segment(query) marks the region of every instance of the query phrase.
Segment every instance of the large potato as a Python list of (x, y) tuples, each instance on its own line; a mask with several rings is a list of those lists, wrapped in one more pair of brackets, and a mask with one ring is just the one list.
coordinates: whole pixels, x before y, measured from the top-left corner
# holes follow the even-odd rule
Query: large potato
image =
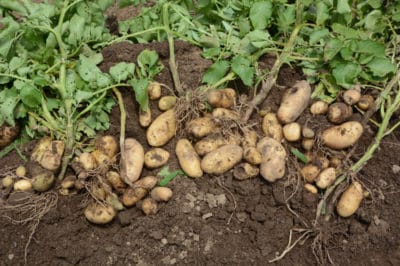
[(31, 155), (31, 160), (39, 163), (42, 167), (51, 171), (57, 171), (61, 165), (61, 161), (64, 151), (65, 146), (64, 142), (60, 141), (53, 141), (48, 137), (43, 137), (36, 146)]
[(187, 129), (188, 133), (197, 138), (201, 138), (206, 136), (216, 131), (216, 125), (212, 118), (207, 116), (203, 117), (197, 118), (189, 122)]
[(240, 146), (233, 144), (228, 144), (222, 146), (216, 150), (209, 153), (205, 156), (201, 162), (201, 167), (203, 171), (209, 174), (220, 175), (234, 167), (238, 162), (240, 162), (243, 156), (243, 150)]
[(257, 150), (261, 153), (262, 157), (262, 162), (260, 166), (260, 173), (264, 179), (270, 182), (274, 182), (279, 179), (283, 177), (285, 173), (286, 157), (286, 152), (283, 146), (279, 142), (272, 138), (265, 137), (259, 141), (257, 145)]
[(309, 102), (311, 94), (311, 88), (308, 82), (304, 80), (295, 83), (293, 87), (287, 90), (283, 96), (280, 106), (277, 112), (277, 116), (280, 121), (285, 124), (295, 121), (301, 114), (307, 106)]
[(262, 124), (262, 129), (266, 137), (270, 137), (278, 141), (280, 143), (283, 137), (283, 132), (281, 124), (279, 122), (277, 117), (275, 113), (268, 113), (264, 116)]
[(116, 212), (114, 208), (108, 205), (102, 205), (96, 202), (92, 202), (88, 204), (89, 205), (85, 208), (84, 213), (85, 217), (91, 222), (95, 224), (106, 224), (112, 221), (116, 215)]
[(132, 187), (133, 182), (139, 179), (144, 163), (144, 150), (141, 144), (135, 139), (131, 138), (126, 138), (124, 144), (124, 157), (126, 158), (122, 158), (120, 163), (121, 167), (120, 174), (123, 181)]
[(176, 130), (176, 121), (175, 114), (173, 108), (161, 114), (155, 119), (147, 130), (146, 134), (149, 145), (156, 147), (159, 147), (164, 145), (171, 139), (175, 136)]
[(337, 126), (331, 127), (325, 130), (322, 134), (322, 139), (324, 144), (330, 148), (335, 149), (342, 149), (347, 148), (351, 146), (356, 143), (361, 136), (363, 132), (363, 127), (360, 122), (354, 121), (350, 121)]
[(148, 151), (146, 152), (144, 156), (144, 163), (146, 167), (151, 169), (158, 168), (164, 165), (168, 162), (170, 156), (169, 152), (161, 148), (155, 148)]
[(177, 142), (176, 147), (176, 154), (180, 165), (185, 174), (193, 178), (198, 178), (202, 176), (203, 175), (203, 171), (200, 165), (200, 159), (198, 155), (189, 140), (185, 139), (181, 139)]
[(350, 185), (346, 191), (344, 191), (339, 200), (336, 209), (337, 209), (337, 213), (342, 217), (348, 217), (355, 213), (356, 211), (359, 207), (364, 196), (362, 186), (359, 182), (355, 181)]

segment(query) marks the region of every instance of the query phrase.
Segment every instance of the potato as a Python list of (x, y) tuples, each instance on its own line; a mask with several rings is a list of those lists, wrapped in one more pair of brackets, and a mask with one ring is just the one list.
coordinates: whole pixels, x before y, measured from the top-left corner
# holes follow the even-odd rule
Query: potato
[(78, 158), (78, 160), (81, 166), (84, 170), (91, 170), (95, 168), (96, 166), (96, 160), (94, 156), (90, 153), (86, 152), (82, 152)]
[(19, 165), (15, 171), (17, 177), (25, 177), (26, 175), (26, 169), (25, 167), (21, 165), (20, 167)]
[[(91, 156), (93, 157), (95, 161), (95, 165), (97, 165), (102, 168), (107, 167), (108, 167), (110, 163), (114, 162), (115, 161), (111, 159), (105, 154), (102, 151), (98, 150), (93, 150), (95, 151), (91, 152)], [(92, 164), (87, 162), (86, 161), (87, 165), (88, 165)], [(115, 157), (114, 158), (115, 160)]]
[(9, 126), (5, 124), (4, 124), (0, 126), (0, 149), (11, 144), (18, 135), (20, 130), (19, 127), (20, 126)]
[(228, 144), (222, 146), (215, 150), (205, 155), (201, 162), (201, 169), (205, 172), (209, 174), (219, 175), (224, 173), (232, 168), (239, 162), (240, 162), (243, 156), (243, 150), (240, 146), (232, 144)]
[(166, 187), (154, 187), (150, 194), (151, 196), (154, 200), (159, 202), (162, 201), (166, 202), (170, 200), (173, 194), (172, 190), (170, 188)]
[(361, 136), (363, 132), (363, 127), (360, 122), (354, 121), (350, 121), (337, 126), (331, 127), (323, 131), (322, 136), (322, 140), (324, 144), (330, 148), (335, 149), (344, 149), (349, 147), (356, 143)]
[(139, 122), (140, 126), (145, 128), (149, 126), (150, 125), (152, 120), (151, 109), (149, 108), (148, 107), (147, 111), (139, 110)]
[(248, 148), (244, 148), (243, 155), (244, 160), (245, 160), (251, 164), (256, 165), (258, 165), (262, 163), (262, 156), (256, 147), (246, 147)]
[(318, 189), (313, 185), (308, 183), (307, 182), (304, 186), (305, 189), (309, 192), (313, 194), (317, 194), (318, 193)]
[(315, 134), (315, 132), (310, 128), (306, 126), (303, 126), (302, 129), (302, 136), (305, 138), (311, 139), (314, 138)]
[(319, 115), (326, 114), (328, 111), (329, 106), (327, 102), (323, 101), (320, 100), (315, 102), (311, 105), (310, 110), (311, 114), (315, 115)]
[(207, 100), (209, 104), (213, 107), (231, 108), (235, 105), (235, 101), (236, 93), (234, 89), (228, 88), (224, 88), (226, 89), (217, 90), (215, 89), (207, 91)]
[(146, 215), (153, 214), (157, 213), (157, 208), (158, 208), (157, 204), (155, 200), (151, 198), (147, 198), (145, 199), (144, 199), (141, 206), (142, 210), (145, 214)]
[(313, 147), (314, 143), (314, 139), (312, 139), (304, 138), (302, 141), (302, 145), (303, 149), (307, 151), (311, 151)]
[(14, 191), (30, 191), (32, 188), (32, 184), (29, 180), (23, 179), (21, 179), (15, 182), (13, 187)]
[(146, 134), (149, 145), (155, 147), (159, 147), (164, 145), (171, 139), (175, 136), (176, 132), (176, 120), (174, 110), (171, 109), (161, 114), (155, 119), (147, 130)]
[(124, 208), (123, 204), (119, 201), (118, 196), (114, 193), (109, 193), (111, 194), (107, 194), (105, 201), (108, 202), (106, 203), (115, 209), (115, 210), (120, 211), (124, 209)]
[(340, 198), (336, 207), (337, 212), (340, 216), (345, 218), (350, 216), (356, 212), (360, 205), (364, 196), (362, 185), (359, 182), (355, 181), (344, 191)]
[(238, 180), (244, 180), (252, 178), (258, 175), (259, 173), (259, 167), (253, 165), (248, 163), (240, 163), (234, 167), (233, 176)]
[(223, 108), (215, 108), (212, 113), (212, 116), (217, 119), (228, 120), (238, 120), (240, 119), (240, 115), (238, 112), (231, 110)]
[(31, 181), (33, 189), (39, 192), (44, 192), (50, 189), (54, 183), (55, 179), (54, 174), (51, 172), (43, 172), (43, 173), (33, 176), (32, 181)]
[(283, 134), (286, 140), (292, 142), (300, 140), (301, 136), (301, 128), (300, 124), (296, 122), (286, 124), (283, 128)]
[(325, 189), (329, 187), (336, 179), (336, 172), (335, 168), (331, 167), (330, 167), (321, 171), (321, 172), (316, 179), (316, 185), (321, 189)]
[(118, 172), (112, 171), (108, 171), (106, 175), (106, 178), (107, 180), (116, 191), (121, 192), (126, 188), (126, 185), (121, 178)]
[(77, 180), (75, 176), (71, 175), (70, 175), (68, 176), (67, 176), (63, 179), (61, 183), (61, 187), (64, 189), (70, 189), (74, 187), (75, 185), (76, 180)]
[(216, 132), (216, 125), (212, 118), (207, 116), (208, 117), (203, 117), (197, 118), (189, 122), (187, 128), (188, 133), (197, 138), (202, 138), (212, 133)]
[(242, 141), (242, 146), (243, 148), (248, 147), (255, 147), (257, 143), (258, 137), (257, 132), (253, 130), (248, 129), (244, 131), (244, 135)]
[(68, 196), (70, 193), (69, 189), (65, 188), (60, 188), (58, 191), (60, 195), (64, 196)]
[(133, 182), (139, 179), (144, 163), (144, 150), (142, 146), (136, 139), (132, 138), (126, 138), (124, 144), (124, 158), (121, 158), (120, 165), (120, 175), (122, 180), (129, 185), (132, 186)]
[(328, 119), (331, 123), (338, 124), (342, 123), (346, 121), (352, 116), (353, 112), (351, 106), (348, 105), (344, 103), (338, 102), (340, 103), (335, 103), (330, 105), (328, 111)]
[(270, 137), (274, 139), (279, 142), (281, 142), (283, 138), (283, 133), (281, 124), (279, 122), (277, 117), (275, 113), (268, 113), (264, 116), (262, 124), (262, 129), (266, 137)]
[(106, 224), (112, 221), (116, 215), (116, 212), (114, 208), (108, 205), (103, 205), (97, 202), (92, 202), (88, 204), (84, 211), (85, 218), (92, 223), (97, 224)]
[(257, 149), (262, 156), (262, 162), (260, 166), (260, 173), (264, 179), (270, 182), (274, 182), (284, 176), (285, 172), (286, 156), (286, 152), (283, 146), (279, 142), (272, 138), (265, 137), (259, 141), (257, 145)]
[(322, 156), (315, 156), (312, 161), (313, 161), (313, 164), (317, 166), (320, 169), (324, 169), (329, 167), (329, 161), (326, 157)]
[(370, 109), (374, 104), (374, 98), (370, 95), (362, 95), (360, 98), (359, 102), (357, 104), (358, 107), (362, 110), (366, 111)]
[(85, 188), (85, 185), (83, 181), (79, 179), (75, 180), (74, 184), (74, 188), (78, 191), (80, 191)]
[(175, 106), (177, 99), (175, 96), (162, 96), (158, 103), (158, 108), (163, 111), (165, 111), (171, 109)]
[(133, 188), (128, 187), (123, 193), (122, 198), (121, 200), (124, 206), (129, 207), (133, 206), (147, 195), (148, 191), (147, 189), (139, 187)]
[(102, 201), (106, 199), (107, 194), (103, 187), (101, 187), (98, 185), (97, 185), (90, 188), (90, 194), (96, 199), (100, 201)]
[(9, 175), (7, 176), (2, 179), (2, 186), (6, 188), (10, 187), (14, 184), (14, 180), (12, 176)]
[(351, 105), (357, 104), (361, 97), (361, 94), (359, 90), (355, 89), (351, 89), (346, 91), (343, 94), (343, 100), (346, 104)]
[(341, 166), (342, 162), (343, 159), (337, 156), (334, 156), (330, 158), (329, 164), (331, 167), (338, 168)]
[(135, 182), (133, 185), (134, 188), (143, 188), (149, 191), (151, 189), (157, 184), (158, 180), (158, 178), (154, 176), (148, 176), (144, 177)]
[(201, 156), (203, 156), (208, 153), (212, 151), (225, 144), (225, 140), (221, 134), (213, 134), (204, 138), (197, 142), (196, 143), (194, 147), (197, 154)]
[(309, 183), (310, 183), (314, 182), (316, 178), (317, 178), (320, 172), (320, 168), (315, 165), (311, 164), (306, 164), (301, 170), (301, 174), (305, 180)]
[(161, 84), (157, 82), (151, 82), (148, 87), (148, 91), (149, 99), (152, 100), (156, 100), (160, 98), (161, 96), (162, 91), (161, 88)]
[(107, 135), (106, 135), (96, 139), (95, 144), (95, 148), (100, 151), (104, 154), (111, 160), (115, 159), (114, 158), (117, 154), (119, 150), (119, 148), (118, 144), (116, 140), (113, 136)]
[(180, 165), (185, 174), (193, 178), (198, 178), (202, 176), (203, 175), (203, 171), (201, 167), (201, 164), (200, 159), (198, 155), (189, 140), (185, 139), (181, 139), (177, 142), (175, 151)]
[(168, 161), (170, 157), (170, 153), (167, 151), (161, 148), (155, 148), (148, 151), (146, 152), (144, 156), (144, 163), (146, 167), (151, 169), (158, 168), (166, 164)]
[(57, 171), (61, 165), (61, 161), (64, 151), (65, 146), (64, 142), (60, 141), (53, 141), (48, 137), (43, 137), (39, 142), (34, 149), (31, 155), (31, 160), (39, 163), (43, 167), (51, 171)]
[(300, 81), (297, 81), (293, 87), (286, 91), (282, 98), (280, 106), (277, 112), (277, 116), (280, 121), (285, 124), (293, 122), (298, 118), (307, 106), (309, 102), (311, 94), (311, 88), (308, 82), (304, 80)]

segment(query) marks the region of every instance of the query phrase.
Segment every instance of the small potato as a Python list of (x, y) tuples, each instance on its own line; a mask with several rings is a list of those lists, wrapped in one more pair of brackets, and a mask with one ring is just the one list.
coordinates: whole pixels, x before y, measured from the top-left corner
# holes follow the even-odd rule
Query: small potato
[(78, 158), (78, 160), (83, 169), (87, 171), (90, 170), (94, 169), (96, 166), (96, 160), (92, 154), (87, 152), (83, 152)]
[(303, 149), (307, 151), (311, 151), (313, 147), (315, 140), (313, 139), (304, 138), (302, 141), (302, 145)]
[(297, 81), (292, 88), (288, 89), (283, 96), (280, 106), (277, 112), (277, 116), (280, 121), (285, 124), (293, 122), (299, 117), (307, 106), (309, 102), (311, 94), (311, 88), (308, 82), (304, 80), (300, 81)]
[(212, 118), (210, 117), (201, 117), (193, 120), (188, 123), (187, 129), (188, 133), (197, 138), (202, 138), (215, 132), (216, 130), (216, 125)]
[(242, 141), (242, 146), (243, 148), (248, 147), (256, 147), (257, 142), (258, 138), (257, 132), (253, 130), (249, 130), (249, 129), (245, 131), (244, 134)]
[(310, 128), (306, 126), (303, 126), (302, 129), (302, 136), (305, 138), (311, 139), (314, 138), (315, 134), (315, 132)]
[(283, 177), (285, 173), (286, 163), (286, 152), (284, 148), (281, 143), (272, 138), (265, 137), (259, 141), (257, 145), (257, 150), (261, 153), (262, 157), (262, 162), (260, 166), (260, 173), (264, 179), (270, 182), (274, 182), (279, 179)]
[(101, 187), (97, 185), (90, 188), (90, 194), (95, 198), (98, 200), (105, 200), (107, 195), (107, 194), (103, 187)]
[(321, 172), (316, 179), (316, 185), (321, 189), (325, 189), (329, 187), (336, 179), (336, 172), (335, 168), (331, 167), (330, 167), (321, 171)]
[(317, 166), (320, 169), (325, 169), (329, 167), (329, 161), (326, 157), (322, 156), (318, 156), (314, 157), (312, 161), (313, 161), (313, 164)]
[(323, 131), (322, 136), (322, 140), (324, 144), (330, 148), (339, 150), (340, 149), (344, 149), (349, 147), (356, 143), (361, 136), (363, 132), (363, 127), (360, 122), (354, 121), (350, 121), (337, 126), (331, 127)]
[(121, 178), (118, 172), (112, 171), (108, 171), (106, 175), (106, 178), (107, 180), (116, 191), (121, 192), (126, 188), (126, 185)]
[(338, 168), (341, 166), (343, 159), (337, 156), (334, 156), (330, 158), (329, 164), (331, 167)]
[(323, 101), (320, 100), (315, 102), (311, 105), (310, 110), (311, 114), (316, 115), (322, 115), (327, 113), (328, 111), (329, 106), (327, 102)]
[(13, 185), (14, 181), (13, 177), (9, 175), (9, 176), (4, 177), (2, 180), (2, 186), (6, 188), (11, 187)]
[(152, 123), (147, 130), (146, 134), (149, 145), (155, 147), (159, 147), (164, 145), (171, 139), (175, 136), (176, 132), (176, 121), (175, 114), (173, 109), (166, 111), (158, 116)]
[(144, 163), (147, 168), (153, 169), (158, 168), (166, 164), (168, 161), (170, 157), (170, 153), (167, 151), (161, 148), (155, 148), (148, 151), (146, 152), (144, 156)]
[(248, 163), (243, 163), (239, 164), (234, 167), (233, 176), (238, 180), (244, 180), (252, 178), (258, 175), (259, 173), (259, 167), (253, 165)]
[(119, 149), (118, 144), (114, 136), (106, 135), (96, 139), (95, 144), (95, 148), (100, 151), (104, 154), (112, 161), (117, 154)]
[(340, 216), (345, 218), (349, 217), (356, 212), (360, 205), (364, 196), (362, 185), (359, 182), (355, 181), (344, 191), (340, 198), (336, 207), (337, 212)]
[(214, 89), (207, 92), (207, 99), (209, 104), (213, 107), (230, 108), (234, 106), (235, 104), (236, 91), (233, 89), (229, 88), (225, 88), (225, 89), (218, 90)]
[(198, 155), (189, 140), (185, 139), (181, 139), (177, 142), (175, 151), (180, 165), (185, 174), (193, 178), (198, 178), (202, 176), (203, 175), (203, 171), (201, 167), (201, 164), (200, 159)]
[(30, 191), (32, 188), (32, 184), (29, 180), (23, 179), (22, 179), (15, 182), (13, 187), (14, 191)]
[(170, 200), (173, 194), (172, 190), (170, 188), (166, 187), (156, 187), (151, 191), (150, 195), (152, 196), (150, 197), (159, 202), (162, 201), (166, 202)]
[(161, 97), (158, 103), (158, 108), (163, 111), (166, 111), (171, 109), (175, 106), (177, 99), (175, 96), (165, 96)]
[(148, 91), (149, 99), (152, 100), (156, 100), (160, 98), (161, 96), (162, 91), (161, 88), (161, 84), (157, 82), (151, 82), (148, 87)]
[(268, 113), (263, 117), (262, 129), (266, 137), (270, 137), (276, 140), (276, 141), (281, 142), (283, 138), (283, 134), (282, 127), (275, 113)]
[(150, 125), (152, 120), (151, 109), (149, 108), (148, 107), (147, 111), (139, 110), (139, 122), (140, 126), (146, 128)]
[(74, 188), (78, 191), (80, 191), (85, 188), (85, 185), (83, 181), (79, 179), (75, 180), (74, 184)]
[(194, 147), (196, 152), (199, 156), (203, 156), (208, 153), (216, 149), (225, 144), (226, 144), (225, 141), (224, 137), (220, 134), (213, 134), (204, 138), (197, 142), (196, 143)]
[(251, 164), (253, 165), (257, 165), (261, 164), (263, 159), (261, 154), (257, 149), (256, 147), (246, 147), (248, 148), (244, 148), (243, 155), (244, 160), (245, 160)]
[(36, 175), (32, 178), (32, 185), (33, 189), (39, 192), (44, 192), (50, 189), (54, 183), (55, 179), (54, 174), (50, 172), (43, 172), (42, 174)]
[(15, 171), (17, 177), (24, 177), (26, 176), (26, 172), (27, 172), (25, 167), (21, 165), (20, 167), (19, 165)]
[(215, 108), (212, 113), (212, 116), (217, 119), (228, 120), (238, 120), (240, 119), (240, 115), (238, 112), (231, 110), (223, 108)]
[[(93, 157), (95, 161), (95, 165), (97, 165), (101, 168), (108, 167), (108, 165), (114, 160), (112, 160), (105, 154), (101, 151), (99, 150), (95, 150), (89, 154)], [(90, 163), (86, 164), (89, 165), (89, 164)]]
[(71, 175), (67, 176), (63, 179), (61, 183), (61, 187), (64, 189), (70, 189), (74, 187), (76, 180), (77, 180), (75, 176)]
[(205, 155), (201, 162), (201, 169), (205, 172), (209, 174), (218, 175), (222, 174), (234, 167), (238, 162), (240, 162), (243, 156), (243, 150), (240, 146), (232, 144), (227, 144), (229, 145), (224, 145), (217, 149)]
[(88, 221), (95, 224), (106, 224), (112, 221), (116, 215), (116, 213), (115, 209), (111, 206), (107, 205), (103, 205), (97, 202), (90, 202), (84, 211), (84, 214)]
[(146, 215), (154, 214), (157, 213), (157, 207), (158, 209), (157, 203), (154, 199), (150, 198), (145, 198), (147, 199), (144, 199), (141, 206), (142, 208), (142, 210), (145, 214)]
[(18, 135), (20, 130), (19, 127), (20, 126), (14, 126), (14, 127), (4, 124), (0, 126), (0, 149), (11, 144)]
[(338, 124), (342, 123), (346, 121), (352, 116), (353, 112), (351, 106), (348, 105), (344, 103), (339, 102), (330, 105), (328, 111), (328, 119), (331, 123)]
[(318, 189), (313, 185), (308, 183), (307, 182), (304, 186), (305, 189), (309, 192), (313, 194), (317, 194), (318, 193)]
[(350, 105), (354, 105), (354, 104), (358, 103), (361, 97), (361, 94), (359, 90), (355, 89), (351, 89), (346, 91), (343, 93), (343, 100), (346, 104)]
[(133, 182), (139, 179), (144, 163), (144, 150), (142, 146), (136, 139), (132, 138), (126, 138), (124, 144), (124, 150), (123, 155), (120, 162), (120, 175), (122, 180), (129, 185), (132, 186)]
[(147, 176), (140, 179), (133, 184), (133, 188), (143, 188), (149, 191), (150, 190), (155, 186), (156, 186), (157, 182), (158, 182), (158, 178), (154, 176)]
[(316, 165), (310, 164), (306, 164), (301, 170), (301, 174), (305, 180), (309, 183), (311, 183), (315, 181), (315, 180), (318, 176), (320, 172), (320, 170)]
[(51, 171), (57, 171), (61, 165), (61, 161), (64, 151), (65, 145), (63, 141), (53, 141), (48, 137), (43, 137), (39, 142), (34, 149), (31, 155), (31, 160), (39, 163), (43, 167)]
[(123, 193), (122, 198), (121, 200), (124, 206), (129, 207), (133, 206), (147, 195), (148, 191), (147, 189), (139, 187), (135, 188), (130, 188), (129, 186)]
[(374, 98), (370, 95), (362, 95), (360, 98), (359, 102), (357, 104), (358, 107), (362, 110), (366, 111), (370, 109), (374, 104)]
[(300, 140), (301, 136), (301, 128), (300, 124), (296, 122), (286, 124), (283, 128), (283, 134), (286, 140), (292, 142)]

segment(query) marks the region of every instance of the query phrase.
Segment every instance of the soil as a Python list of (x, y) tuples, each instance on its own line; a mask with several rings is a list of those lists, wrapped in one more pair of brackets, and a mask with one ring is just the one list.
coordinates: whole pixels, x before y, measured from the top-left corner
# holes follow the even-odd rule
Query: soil
[[(269, 183), (258, 177), (243, 181), (234, 180), (231, 170), (220, 177), (205, 175), (197, 180), (178, 175), (168, 186), (175, 192), (173, 198), (167, 203), (161, 203), (157, 214), (146, 216), (136, 207), (119, 212), (115, 221), (103, 226), (93, 225), (84, 218), (83, 211), (88, 195), (83, 193), (66, 196), (58, 195), (57, 206), (51, 209), (41, 220), (28, 248), (27, 265), (255, 265), (266, 265), (286, 248), (291, 229), (299, 229), (293, 233), (293, 241), (302, 235), (300, 229), (313, 229), (305, 240), (300, 242), (281, 260), (273, 263), (277, 265), (314, 265), (331, 261), (338, 265), (400, 265), (400, 210), (400, 187), (399, 170), (400, 132), (398, 130), (386, 138), (374, 156), (355, 177), (369, 189), (370, 197), (364, 200), (356, 214), (346, 220), (333, 213), (329, 221), (313, 227), (317, 205), (321, 195), (314, 195), (302, 190), (302, 180), (290, 168), (286, 177), (275, 183)], [(29, 235), (31, 223), (13, 224), (6, 217), (0, 217), (0, 265), (24, 265), (24, 251)], [(121, 61), (132, 62), (144, 48), (157, 50), (166, 69), (155, 79), (171, 88), (173, 84), (168, 68), (168, 47), (167, 43), (141, 44), (121, 43), (103, 50), (104, 62), (101, 67), (105, 72), (114, 64)], [(182, 82), (188, 90), (197, 88), (200, 83), (201, 75), (211, 62), (202, 58), (200, 49), (181, 42), (176, 42), (177, 61)], [(145, 130), (138, 125), (138, 109), (132, 90), (122, 89), (128, 118), (126, 136), (135, 138), (143, 144), (145, 150), (149, 149), (145, 135)], [(276, 110), (283, 90), (302, 77), (298, 70), (284, 65), (274, 90), (260, 108)], [(375, 129), (371, 126), (367, 128), (357, 147), (349, 160), (354, 161), (363, 154), (372, 140)], [(0, 159), (1, 173), (15, 168), (23, 162), (15, 151)], [(305, 112), (299, 120), (319, 132), (328, 125), (324, 118), (316, 118)], [(116, 106), (111, 112), (111, 128), (105, 133), (119, 137), (119, 111)], [(172, 155), (168, 163), (171, 170), (179, 169), (174, 150), (175, 138), (164, 147)], [(323, 243), (319, 258), (324, 260), (318, 261), (312, 252), (317, 240)], [(249, 123), (254, 124), (256, 129), (260, 130), (261, 118), (255, 115)], [(28, 157), (34, 143), (29, 143), (20, 150)], [(154, 117), (160, 114), (155, 102), (150, 102)], [(157, 174), (157, 170), (144, 169), (142, 176)], [(274, 60), (268, 57), (262, 60), (266, 69)], [(163, 94), (171, 94), (166, 88)], [(296, 161), (291, 156), (289, 162)]]

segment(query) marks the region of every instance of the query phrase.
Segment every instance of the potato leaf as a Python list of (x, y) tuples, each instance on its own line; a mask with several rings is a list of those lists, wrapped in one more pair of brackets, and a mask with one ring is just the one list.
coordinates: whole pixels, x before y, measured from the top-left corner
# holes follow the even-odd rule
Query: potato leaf
[(337, 84), (344, 87), (345, 88), (349, 88), (353, 85), (354, 85), (359, 74), (361, 73), (362, 69), (360, 65), (353, 63), (347, 62), (349, 63), (344, 63), (340, 64), (336, 67), (333, 69), (332, 73), (336, 80)]
[(227, 61), (222, 60), (214, 63), (205, 73), (202, 79), (202, 82), (209, 84), (213, 84), (217, 82), (225, 76), (229, 68), (229, 62)]
[(129, 81), (129, 82), (133, 88), (133, 89), (135, 93), (135, 97), (136, 101), (139, 103), (141, 111), (147, 111), (149, 103), (148, 90), (149, 81), (146, 79), (133, 79)]
[(248, 59), (244, 57), (240, 56), (237, 56), (232, 59), (232, 63), (231, 67), (233, 72), (238, 75), (246, 86), (252, 86), (253, 82), (253, 79), (255, 72), (254, 68), (251, 65), (251, 61)]
[(27, 83), (21, 88), (20, 92), (20, 96), (23, 103), (30, 107), (36, 107), (40, 105), (41, 104), (42, 94), (39, 90), (32, 85)]
[(110, 68), (110, 74), (113, 79), (117, 82), (120, 82), (128, 79), (128, 77), (132, 77), (134, 73), (135, 69), (135, 64), (131, 63), (130, 63), (123, 62), (119, 63)]
[(385, 58), (374, 58), (366, 65), (373, 75), (379, 77), (384, 77), (390, 73), (394, 73), (396, 71), (396, 67), (389, 59)]
[(176, 176), (181, 175), (185, 175), (184, 171), (178, 170), (170, 172), (169, 170), (169, 166), (165, 166), (156, 174), (161, 177), (162, 177), (162, 180), (159, 181), (159, 186), (165, 186), (175, 178)]
[(269, 25), (271, 16), (272, 16), (273, 6), (271, 2), (272, 1), (261, 1), (259, 2), (255, 2), (252, 6), (249, 14), (250, 20), (255, 30), (256, 29), (260, 29), (260, 30), (264, 29)]

